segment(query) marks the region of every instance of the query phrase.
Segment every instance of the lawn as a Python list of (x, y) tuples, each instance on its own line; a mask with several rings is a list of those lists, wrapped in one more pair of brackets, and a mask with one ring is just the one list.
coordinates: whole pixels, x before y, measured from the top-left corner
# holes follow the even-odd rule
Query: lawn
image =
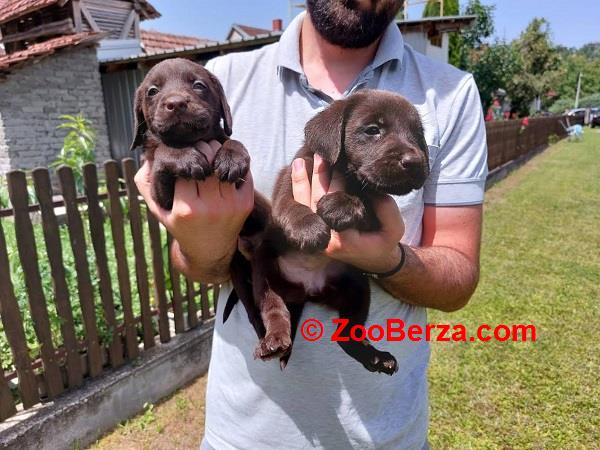
[[(430, 441), (432, 449), (563, 449), (600, 448), (600, 354), (598, 342), (600, 335), (600, 134), (588, 131), (583, 143), (559, 143), (492, 188), (486, 199), (481, 281), (477, 292), (467, 308), (452, 315), (430, 312), (430, 323), (464, 324), (470, 331), (481, 324), (534, 324), (537, 328), (537, 342), (504, 342), (434, 343), (429, 375), (431, 407)], [(205, 379), (203, 378), (123, 425), (91, 447), (97, 450), (120, 449), (196, 449), (202, 433)]]

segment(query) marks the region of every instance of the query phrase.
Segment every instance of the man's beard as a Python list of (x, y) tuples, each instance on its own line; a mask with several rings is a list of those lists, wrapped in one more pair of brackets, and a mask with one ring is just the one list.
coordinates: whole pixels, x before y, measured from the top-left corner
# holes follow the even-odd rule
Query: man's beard
[(381, 37), (402, 6), (405, 0), (383, 0), (373, 1), (367, 0), (368, 5), (364, 6), (365, 0), (307, 0), (308, 13), (315, 28), (322, 37), (331, 44), (344, 48), (365, 48)]

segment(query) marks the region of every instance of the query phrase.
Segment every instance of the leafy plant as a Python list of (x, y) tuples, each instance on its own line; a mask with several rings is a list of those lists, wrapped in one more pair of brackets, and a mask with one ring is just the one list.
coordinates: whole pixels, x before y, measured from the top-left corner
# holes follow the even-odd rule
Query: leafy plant
[(91, 122), (81, 114), (75, 115), (61, 115), (60, 118), (65, 121), (56, 128), (59, 129), (69, 130), (64, 139), (63, 145), (56, 159), (50, 166), (57, 167), (64, 165), (69, 167), (73, 170), (77, 187), (79, 191), (83, 191), (83, 167), (86, 163), (95, 162), (96, 134)]
[(4, 209), (9, 207), (9, 200), (6, 182), (6, 178), (4, 176), (0, 176), (0, 209)]

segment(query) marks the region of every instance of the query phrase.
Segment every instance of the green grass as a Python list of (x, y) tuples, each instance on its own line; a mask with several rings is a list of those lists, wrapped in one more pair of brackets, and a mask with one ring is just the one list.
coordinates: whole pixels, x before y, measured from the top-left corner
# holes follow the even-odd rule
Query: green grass
[(429, 323), (465, 324), (469, 331), (481, 324), (534, 324), (537, 328), (537, 342), (434, 343), (429, 375), (431, 411), (430, 442), (434, 449), (563, 449), (600, 448), (600, 207), (600, 134), (588, 131), (582, 143), (561, 142), (490, 190), (486, 202), (482, 255), (482, 273), (478, 291), (466, 308), (452, 315), (430, 312)]

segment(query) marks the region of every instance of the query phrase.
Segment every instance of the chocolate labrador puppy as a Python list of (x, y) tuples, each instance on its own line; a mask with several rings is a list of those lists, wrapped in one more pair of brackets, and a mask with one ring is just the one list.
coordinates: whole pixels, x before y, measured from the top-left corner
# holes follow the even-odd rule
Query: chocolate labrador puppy
[[(249, 170), (250, 158), (248, 152), (240, 142), (228, 138), (232, 132), (232, 121), (230, 109), (225, 97), (223, 89), (216, 77), (200, 65), (185, 59), (177, 58), (160, 62), (150, 70), (136, 92), (134, 105), (136, 126), (132, 150), (142, 144), (145, 158), (152, 162), (153, 186), (152, 197), (164, 210), (172, 209), (175, 182), (176, 178), (203, 180), (214, 173), (223, 181), (234, 183), (240, 182)], [(211, 162), (197, 144), (201, 141), (208, 142), (214, 139), (223, 144)]]
[[(215, 173), (222, 182), (239, 183), (248, 172), (250, 159), (247, 151), (241, 143), (228, 138), (232, 132), (232, 116), (221, 85), (214, 75), (200, 65), (185, 59), (169, 59), (158, 64), (150, 70), (136, 92), (134, 106), (136, 122), (132, 150), (142, 144), (145, 159), (152, 162), (152, 197), (164, 209), (172, 209), (175, 182), (177, 178), (202, 180)], [(240, 249), (248, 254), (253, 249), (271, 217), (270, 206), (267, 200), (255, 192), (255, 206), (240, 233)], [(249, 312), (249, 319), (255, 327), (257, 334), (264, 335), (264, 327), (260, 318), (253, 310), (254, 306), (245, 300), (253, 298), (245, 292), (242, 283), (246, 281), (245, 275), (251, 272), (247, 258), (238, 252), (234, 256), (231, 267), (232, 278), (236, 281), (244, 305)], [(199, 141), (209, 142), (213, 138), (222, 144), (211, 162), (198, 145)]]
[[(326, 305), (339, 311), (340, 317), (350, 321), (340, 336), (349, 337), (350, 327), (365, 324), (370, 306), (370, 293), (368, 277), (355, 267), (326, 258), (320, 254), (329, 244), (331, 230), (339, 231), (354, 229), (365, 232), (378, 231), (381, 226), (372, 208), (372, 198), (386, 194), (403, 195), (422, 187), (429, 173), (428, 150), (418, 112), (405, 98), (389, 92), (366, 90), (335, 102), (308, 122), (305, 128), (305, 143), (296, 156), (305, 160), (308, 173), (312, 172), (314, 154), (319, 154), (335, 171), (345, 175), (345, 191), (326, 194), (318, 203), (316, 212), (293, 200), (291, 166), (282, 170), (276, 183), (273, 196), (272, 221), (268, 222), (259, 242), (249, 252), (251, 276), (232, 276), (236, 293), (229, 297), (224, 314), (225, 322), (239, 296), (243, 302), (260, 339), (254, 356), (265, 360), (279, 356), (282, 369), (290, 357), (292, 343), (305, 302), (310, 301)], [(370, 371), (393, 375), (398, 369), (396, 360), (390, 353), (377, 350), (366, 340), (360, 342), (351, 339), (339, 343), (343, 350)], [(260, 318), (265, 327), (255, 325)]]

